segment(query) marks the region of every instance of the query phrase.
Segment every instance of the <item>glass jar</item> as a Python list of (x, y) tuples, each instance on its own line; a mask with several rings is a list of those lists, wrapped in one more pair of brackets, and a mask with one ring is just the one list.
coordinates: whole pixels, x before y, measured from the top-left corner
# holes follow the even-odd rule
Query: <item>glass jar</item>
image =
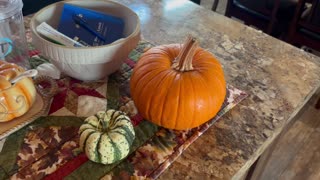
[(26, 70), (30, 68), (28, 52), (28, 48), (26, 40), (26, 36), (25, 31), (22, 10), (23, 4), (22, 0), (0, 0), (0, 59), (12, 63), (14, 63), (25, 68)]

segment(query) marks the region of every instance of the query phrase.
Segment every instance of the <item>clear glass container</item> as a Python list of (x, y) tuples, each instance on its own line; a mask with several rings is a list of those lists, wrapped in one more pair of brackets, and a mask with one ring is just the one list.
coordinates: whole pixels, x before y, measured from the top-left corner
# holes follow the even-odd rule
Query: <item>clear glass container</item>
[(8, 62), (18, 64), (26, 69), (30, 68), (28, 52), (28, 48), (27, 44), (23, 18), (22, 9), (23, 5), (22, 0), (0, 0), (0, 59)]

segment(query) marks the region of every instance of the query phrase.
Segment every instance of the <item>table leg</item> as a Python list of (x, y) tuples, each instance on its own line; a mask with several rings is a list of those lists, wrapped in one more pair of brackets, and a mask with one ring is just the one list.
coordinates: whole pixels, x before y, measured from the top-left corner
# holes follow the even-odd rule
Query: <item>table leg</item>
[(320, 96), (316, 104), (315, 108), (319, 110), (320, 110)]
[(216, 11), (219, 1), (220, 0), (214, 0), (212, 8), (212, 11)]

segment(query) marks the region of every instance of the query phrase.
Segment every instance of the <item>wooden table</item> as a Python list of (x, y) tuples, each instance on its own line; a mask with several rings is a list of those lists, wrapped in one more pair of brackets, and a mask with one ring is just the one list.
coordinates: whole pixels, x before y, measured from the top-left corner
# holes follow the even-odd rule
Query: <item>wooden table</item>
[(156, 44), (181, 43), (189, 32), (200, 40), (200, 45), (216, 55), (223, 65), (228, 83), (249, 93), (249, 97), (224, 116), (220, 121), (193, 144), (189, 148), (159, 179), (186, 179), (186, 177), (193, 177), (197, 179), (227, 179), (240, 177), (256, 160), (284, 128), (304, 106), (315, 93), (320, 86), (320, 58), (305, 52), (290, 45), (273, 38), (261, 32), (196, 5), (186, 0), (164, 0), (160, 1), (148, 0), (118, 0), (133, 9), (139, 16), (141, 20), (143, 38)]

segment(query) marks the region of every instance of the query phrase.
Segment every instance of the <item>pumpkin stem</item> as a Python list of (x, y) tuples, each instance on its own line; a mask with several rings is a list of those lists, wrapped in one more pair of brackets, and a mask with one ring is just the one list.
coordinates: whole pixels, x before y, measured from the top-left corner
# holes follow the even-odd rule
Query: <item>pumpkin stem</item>
[(173, 68), (179, 71), (189, 71), (193, 70), (193, 68), (192, 63), (195, 52), (198, 46), (198, 43), (196, 39), (190, 35), (189, 35), (184, 43), (182, 48), (172, 65)]

